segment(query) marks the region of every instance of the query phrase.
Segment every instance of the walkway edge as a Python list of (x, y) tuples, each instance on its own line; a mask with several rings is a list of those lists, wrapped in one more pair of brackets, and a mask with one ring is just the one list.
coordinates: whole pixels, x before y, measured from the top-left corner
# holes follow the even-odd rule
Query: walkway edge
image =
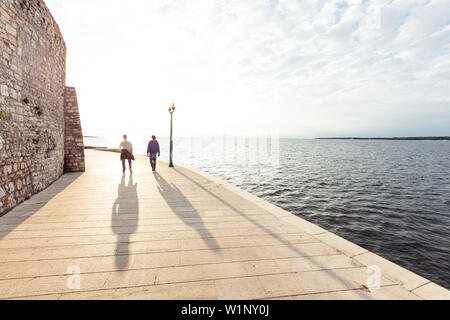
[[(400, 266), (355, 244), (310, 222), (303, 219), (244, 190), (227, 182), (198, 169), (181, 165), (177, 166), (193, 172), (233, 192), (238, 194), (245, 199), (252, 202), (268, 212), (281, 221), (290, 223), (312, 236), (315, 237), (363, 265), (369, 268), (375, 266), (379, 268), (383, 276), (393, 281), (419, 297), (423, 299), (432, 300), (450, 300), (450, 291), (420, 276), (415, 273)], [(371, 274), (368, 268), (368, 276)]]

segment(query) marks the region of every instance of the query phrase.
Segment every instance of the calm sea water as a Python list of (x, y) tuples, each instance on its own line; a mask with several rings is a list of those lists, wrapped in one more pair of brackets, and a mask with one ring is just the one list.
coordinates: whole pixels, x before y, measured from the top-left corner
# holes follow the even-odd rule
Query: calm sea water
[[(255, 138), (212, 137), (208, 138), (179, 138), (174, 140), (174, 162), (194, 167), (216, 176), (349, 240), (445, 287), (450, 289), (450, 141), (405, 141), (276, 139), (276, 137)], [(117, 147), (121, 137), (103, 137), (99, 138), (85, 138), (85, 145)], [(130, 137), (138, 154), (145, 154), (148, 136)], [(168, 157), (168, 139), (163, 137), (160, 141), (163, 159)]]

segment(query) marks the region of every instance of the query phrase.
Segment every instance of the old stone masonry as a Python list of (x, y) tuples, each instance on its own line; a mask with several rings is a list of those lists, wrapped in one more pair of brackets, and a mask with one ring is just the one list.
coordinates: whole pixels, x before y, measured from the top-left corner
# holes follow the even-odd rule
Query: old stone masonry
[(65, 87), (66, 69), (66, 46), (57, 24), (43, 1), (39, 0), (0, 0), (0, 215), (4, 214), (19, 203), (47, 187), (65, 172), (84, 171), (84, 146), (75, 88)]

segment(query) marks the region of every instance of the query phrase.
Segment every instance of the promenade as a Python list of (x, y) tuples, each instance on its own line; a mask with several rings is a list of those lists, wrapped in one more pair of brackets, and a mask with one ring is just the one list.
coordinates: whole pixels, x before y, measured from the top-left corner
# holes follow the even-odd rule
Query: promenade
[[(427, 280), (325, 230), (224, 182), (197, 171), (179, 166), (169, 169), (166, 163), (159, 161), (156, 174), (152, 172), (147, 157), (136, 157), (133, 175), (122, 175), (119, 154), (86, 149), (86, 173), (65, 174), (57, 182), (0, 218), (0, 299), (450, 299), (449, 291)], [(370, 287), (379, 281), (380, 287)]]

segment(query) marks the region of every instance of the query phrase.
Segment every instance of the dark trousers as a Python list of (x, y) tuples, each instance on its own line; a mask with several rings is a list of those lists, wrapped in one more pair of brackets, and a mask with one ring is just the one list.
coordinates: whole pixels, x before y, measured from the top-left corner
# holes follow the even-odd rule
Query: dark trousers
[[(122, 166), (124, 172), (126, 169), (125, 161), (126, 159), (123, 159), (122, 162)], [(132, 161), (131, 159), (127, 159), (128, 160), (129, 168), (132, 168)]]
[(149, 156), (151, 166), (153, 171), (157, 170), (156, 169), (157, 154), (150, 154), (150, 158)]

